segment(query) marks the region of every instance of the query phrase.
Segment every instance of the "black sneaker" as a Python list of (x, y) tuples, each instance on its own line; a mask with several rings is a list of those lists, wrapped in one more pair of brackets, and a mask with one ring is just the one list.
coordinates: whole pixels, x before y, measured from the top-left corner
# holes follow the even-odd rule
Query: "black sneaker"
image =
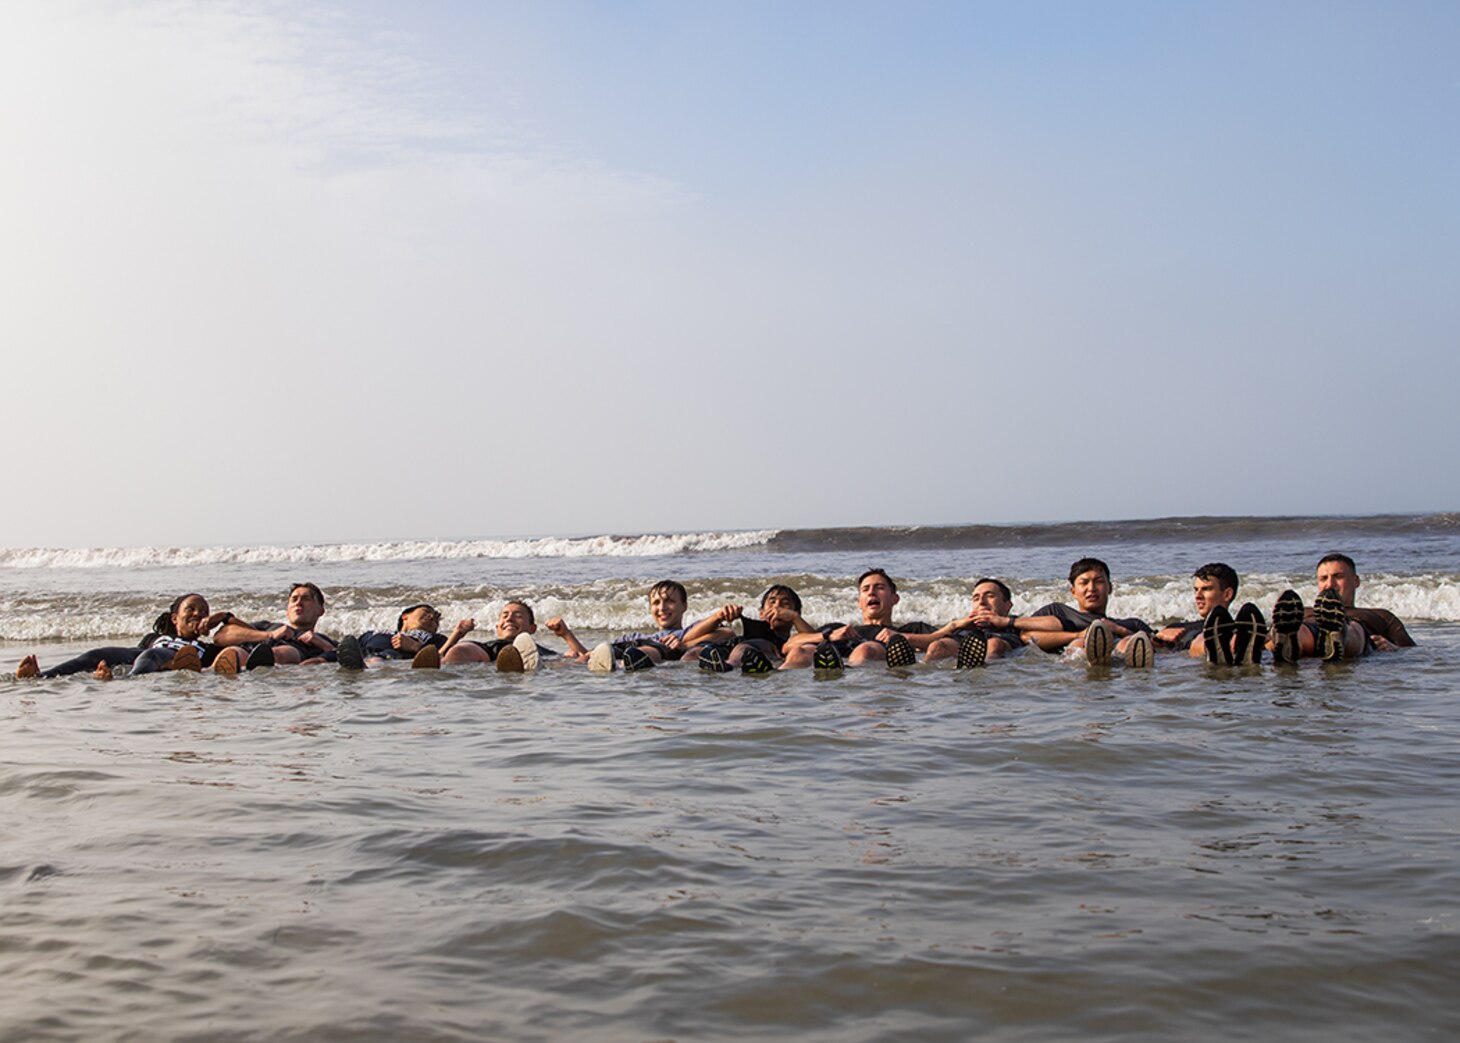
[(625, 649), (622, 660), (622, 667), (627, 672), (632, 672), (650, 669), (656, 664), (651, 656), (643, 649), (637, 646), (631, 646)]
[(1344, 638), (1347, 622), (1345, 609), (1340, 597), (1332, 589), (1320, 592), (1314, 604), (1315, 616), (1318, 632), (1319, 652), (1325, 662), (1338, 662), (1344, 657)]
[(340, 640), (337, 646), (337, 662), (340, 669), (356, 671), (366, 669), (363, 654), (358, 639), (353, 636), (346, 636)]
[(763, 675), (773, 672), (775, 668), (770, 659), (758, 648), (752, 645), (747, 647), (742, 657), (740, 666), (742, 674), (749, 675)]
[(1274, 605), (1272, 623), (1274, 638), (1274, 659), (1276, 663), (1296, 664), (1299, 657), (1298, 633), (1302, 626), (1304, 611), (1300, 596), (1289, 588), (1280, 594)]
[(1265, 619), (1255, 604), (1248, 602), (1240, 607), (1235, 618), (1235, 633), (1233, 645), (1233, 652), (1236, 663), (1240, 665), (1260, 665), (1267, 638), (1268, 631)]
[(839, 672), (845, 667), (841, 656), (833, 643), (829, 641), (823, 641), (816, 647), (813, 657), (813, 667), (816, 671), (827, 672)]
[(1203, 623), (1203, 635), (1205, 656), (1208, 662), (1215, 665), (1232, 665), (1233, 660), (1230, 643), (1234, 628), (1234, 622), (1230, 612), (1223, 606), (1219, 605), (1210, 610)]
[(249, 653), (244, 664), (245, 670), (249, 671), (263, 667), (273, 667), (277, 662), (271, 645), (265, 641), (255, 646)]
[(733, 668), (726, 660), (722, 648), (717, 645), (711, 645), (702, 650), (698, 658), (699, 668), (703, 671), (720, 674), (730, 672)]
[(914, 665), (916, 661), (916, 653), (907, 638), (899, 633), (894, 633), (886, 643), (886, 661), (889, 668), (905, 667)]
[(982, 629), (966, 632), (959, 640), (956, 661), (956, 669), (968, 669), (984, 666), (987, 658), (987, 639)]

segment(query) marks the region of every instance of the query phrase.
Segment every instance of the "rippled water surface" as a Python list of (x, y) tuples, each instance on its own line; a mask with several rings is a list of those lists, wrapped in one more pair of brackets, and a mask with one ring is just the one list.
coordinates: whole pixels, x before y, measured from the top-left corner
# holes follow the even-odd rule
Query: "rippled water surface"
[(351, 1039), (1290, 1039), (1455, 1038), (1460, 1016), (1453, 994), (1460, 958), (1460, 730), (1455, 717), (1460, 629), (1437, 623), (1414, 627), (1419, 649), (1340, 666), (1234, 671), (1164, 656), (1153, 671), (1100, 670), (1033, 652), (979, 671), (861, 669), (840, 678), (707, 676), (684, 666), (600, 677), (563, 665), (519, 678), (481, 671), (278, 669), (226, 680), (209, 674), (0, 683), (4, 844), (0, 864), (0, 1031), (6, 1039), (184, 1038)]

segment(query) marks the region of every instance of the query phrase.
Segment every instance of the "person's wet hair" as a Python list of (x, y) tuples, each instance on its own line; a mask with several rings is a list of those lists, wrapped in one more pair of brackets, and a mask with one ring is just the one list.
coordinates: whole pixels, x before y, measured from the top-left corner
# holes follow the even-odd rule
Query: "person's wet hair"
[(648, 597), (652, 600), (656, 594), (662, 595), (671, 593), (677, 595), (679, 599), (687, 605), (688, 601), (687, 590), (683, 584), (674, 580), (664, 580), (657, 583), (650, 589)]
[(1193, 577), (1206, 580), (1216, 580), (1221, 589), (1229, 589), (1235, 593), (1239, 585), (1239, 578), (1234, 569), (1224, 563), (1217, 562), (1203, 565), (1193, 573)]
[(990, 577), (982, 577), (975, 582), (972, 589), (976, 591), (979, 586), (986, 584), (992, 584), (998, 589), (1004, 601), (1012, 602), (1012, 594), (1010, 588), (1000, 580)]
[(529, 625), (535, 625), (535, 612), (529, 603), (524, 600), (515, 598), (506, 602), (504, 607), (514, 605), (520, 606), (525, 612), (529, 620)]
[(1093, 570), (1098, 570), (1103, 573), (1108, 583), (1111, 578), (1109, 567), (1099, 559), (1091, 557), (1087, 557), (1077, 560), (1069, 569), (1069, 582), (1072, 586), (1080, 575)]
[(318, 586), (311, 582), (307, 581), (293, 583), (290, 587), (288, 593), (290, 597), (298, 589), (303, 588), (309, 590), (316, 600), (322, 610), (326, 604), (324, 595)]
[(802, 602), (795, 590), (783, 584), (774, 584), (767, 588), (760, 600), (760, 605), (763, 610), (768, 599), (774, 596), (778, 596), (788, 601), (792, 606), (795, 612), (799, 614), (802, 610)]
[(191, 598), (196, 597), (206, 602), (202, 595), (195, 593), (188, 593), (177, 597), (170, 605), (167, 611), (158, 616), (153, 625), (154, 634), (176, 637), (177, 633), (172, 617), (178, 612), (184, 602)]
[(398, 617), (396, 629), (398, 632), (402, 630), (404, 625), (404, 617), (409, 614), (420, 609), (428, 609), (435, 611), (431, 605), (424, 603), (409, 606), (403, 610)]
[(881, 576), (887, 583), (892, 593), (897, 594), (897, 587), (895, 582), (888, 574), (885, 570), (879, 567), (875, 567), (867, 570), (858, 578), (857, 583), (858, 590), (867, 578), (874, 575)]
[(1356, 565), (1353, 559), (1345, 554), (1335, 552), (1326, 555), (1318, 561), (1316, 568), (1321, 568), (1323, 565), (1333, 563), (1340, 563), (1344, 565), (1356, 576), (1358, 575)]

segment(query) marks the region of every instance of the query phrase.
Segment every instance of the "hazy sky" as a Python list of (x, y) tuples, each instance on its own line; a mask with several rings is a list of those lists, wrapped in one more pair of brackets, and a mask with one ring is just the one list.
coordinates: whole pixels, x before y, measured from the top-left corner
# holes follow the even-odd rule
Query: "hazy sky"
[(1457, 508), (1460, 361), (1460, 6), (1453, 3), (849, 3), (100, 3), (12, 0), (0, 8), (0, 429), (7, 455), (0, 546), (242, 543), (1222, 514), (1353, 513)]

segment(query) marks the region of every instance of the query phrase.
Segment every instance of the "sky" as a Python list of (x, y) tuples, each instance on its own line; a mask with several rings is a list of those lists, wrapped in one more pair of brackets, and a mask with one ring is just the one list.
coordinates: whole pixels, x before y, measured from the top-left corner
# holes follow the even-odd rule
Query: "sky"
[(1457, 509), (1460, 361), (1460, 6), (1445, 2), (587, 2), (125, 3), (13, 0), (0, 9), (0, 436), (6, 449), (0, 547), (202, 545), (1255, 514), (1351, 514)]

